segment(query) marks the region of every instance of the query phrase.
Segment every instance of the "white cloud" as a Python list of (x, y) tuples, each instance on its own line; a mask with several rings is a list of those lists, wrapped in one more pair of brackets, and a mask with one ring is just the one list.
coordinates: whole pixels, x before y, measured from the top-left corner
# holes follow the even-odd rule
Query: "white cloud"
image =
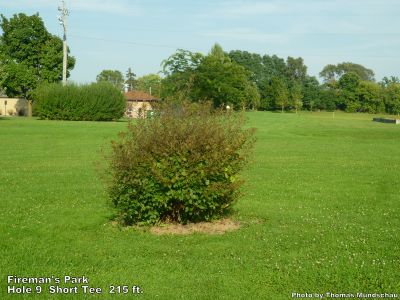
[[(131, 1), (127, 0), (66, 0), (67, 7), (71, 12), (75, 11), (96, 12), (101, 12), (120, 15), (139, 15), (141, 11), (137, 6), (133, 5)], [(12, 8), (27, 9), (52, 8), (56, 9), (57, 7), (61, 5), (61, 0), (37, 0), (33, 1), (27, 0), (11, 0), (13, 1), (8, 1), (0, 5), (5, 7)]]
[(322, 1), (318, 0), (270, 0), (266, 1), (258, 0), (227, 0), (215, 4), (215, 9), (206, 13), (202, 13), (199, 17), (208, 18), (234, 18), (238, 19), (243, 18), (269, 16), (327, 16), (331, 15), (342, 16), (347, 16), (351, 15), (358, 16), (371, 16), (393, 14), (395, 13), (387, 9), (398, 0), (383, 0), (379, 1), (373, 0), (355, 0), (351, 1), (345, 0), (326, 0)]
[(219, 3), (217, 3), (214, 10), (200, 15), (202, 17), (207, 18), (236, 19), (255, 17), (266, 15), (284, 14), (292, 10), (292, 5), (287, 5), (287, 0), (279, 1), (274, 0), (270, 1), (262, 1), (258, 0), (254, 1), (233, 0), (229, 0)]
[(132, 4), (131, 1), (125, 0), (69, 0), (71, 8), (78, 11), (99, 12), (103, 12), (121, 15), (140, 15), (140, 9)]
[(237, 3), (224, 3), (217, 9), (216, 13), (228, 17), (238, 17), (256, 15), (269, 14), (274, 13), (278, 13), (281, 9), (277, 4), (269, 2), (270, 3), (262, 2), (250, 2), (252, 3), (244, 2)]

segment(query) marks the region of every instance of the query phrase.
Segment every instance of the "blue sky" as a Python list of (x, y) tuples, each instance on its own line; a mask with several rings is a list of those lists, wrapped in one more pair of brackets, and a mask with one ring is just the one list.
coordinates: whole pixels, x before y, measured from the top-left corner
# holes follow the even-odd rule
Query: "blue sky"
[[(205, 53), (205, 55), (216, 41), (227, 51), (239, 49), (262, 54), (275, 54), (281, 57), (291, 56), (304, 58), (310, 75), (317, 75), (327, 63), (334, 64), (347, 61), (361, 64), (374, 70), (378, 81), (385, 76), (400, 76), (400, 0), (394, 0), (267, 0), (203, 0), (199, 1), (175, 0), (66, 0), (70, 13), (68, 20), (69, 27), (68, 40), (72, 55), (76, 56), (77, 62), (70, 79), (81, 83), (95, 81), (96, 75), (104, 69), (119, 70), (124, 73), (130, 66), (138, 76), (159, 71), (161, 62), (180, 48)], [(27, 14), (39, 13), (51, 33), (62, 36), (62, 29), (57, 20), (59, 0), (0, 0), (0, 12), (9, 18), (15, 13), (23, 12)]]

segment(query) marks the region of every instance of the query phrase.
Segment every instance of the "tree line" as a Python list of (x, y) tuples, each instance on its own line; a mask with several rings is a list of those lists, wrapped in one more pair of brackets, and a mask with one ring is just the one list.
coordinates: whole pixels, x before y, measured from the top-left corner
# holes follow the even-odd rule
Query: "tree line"
[[(345, 61), (336, 65), (329, 64), (319, 73), (322, 83), (314, 76), (309, 75), (303, 58), (288, 57), (284, 59), (274, 55), (263, 55), (240, 50), (226, 52), (216, 43), (207, 55), (180, 49), (163, 61), (161, 74), (150, 74), (137, 78), (130, 67), (124, 76), (119, 70), (103, 70), (96, 78), (97, 82), (108, 81), (120, 90), (142, 90), (162, 99), (172, 98), (189, 100), (196, 103), (205, 100), (213, 102), (215, 106), (230, 106), (237, 109), (272, 110), (288, 111), (309, 110), (333, 110), (338, 109), (350, 112), (386, 113), (400, 114), (400, 81), (398, 77), (386, 77), (377, 82), (373, 71), (361, 65)], [(33, 92), (40, 84), (47, 83), (60, 82), (62, 77), (62, 40), (48, 32), (42, 20), (38, 14), (30, 16), (20, 13), (8, 19), (1, 14), (0, 26), (2, 30), (0, 38), (0, 90), (10, 96), (32, 99)], [(74, 56), (68, 55), (68, 77), (76, 62)]]
[(375, 82), (374, 71), (359, 64), (348, 62), (325, 66), (319, 75), (323, 80), (322, 85), (315, 76), (310, 76), (307, 72), (307, 67), (301, 57), (295, 58), (289, 56), (286, 60), (275, 55), (262, 55), (240, 50), (224, 52), (220, 46), (216, 43), (207, 56), (183, 50), (179, 50), (162, 63), (164, 76), (162, 93), (164, 97), (178, 96), (185, 97), (193, 101), (199, 101), (205, 99), (213, 101), (216, 106), (224, 104), (239, 108), (266, 110), (295, 111), (302, 110), (326, 110), (330, 111), (338, 109), (349, 112), (387, 113), (400, 114), (400, 81), (398, 77), (385, 77), (379, 82)]
[(161, 98), (161, 84), (162, 78), (157, 74), (149, 74), (136, 78), (136, 74), (132, 70), (132, 68), (128, 68), (125, 77), (122, 72), (118, 70), (104, 70), (99, 73), (96, 77), (96, 82), (108, 82), (115, 86), (118, 89), (122, 91), (128, 91), (137, 90), (144, 91), (155, 96), (156, 97)]

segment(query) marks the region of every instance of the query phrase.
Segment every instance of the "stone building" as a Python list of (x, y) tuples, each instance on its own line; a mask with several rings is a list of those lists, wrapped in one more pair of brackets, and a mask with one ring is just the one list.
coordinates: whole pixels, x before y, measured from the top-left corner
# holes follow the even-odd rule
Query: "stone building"
[(28, 100), (21, 98), (8, 98), (7, 96), (1, 95), (0, 98), (0, 116), (15, 116), (13, 115), (21, 116), (28, 116), (30, 113), (30, 104)]
[(133, 90), (134, 91), (129, 91), (124, 94), (127, 103), (125, 114), (126, 117), (133, 118), (147, 117), (147, 112), (152, 110), (154, 103), (158, 101), (159, 99), (143, 91)]

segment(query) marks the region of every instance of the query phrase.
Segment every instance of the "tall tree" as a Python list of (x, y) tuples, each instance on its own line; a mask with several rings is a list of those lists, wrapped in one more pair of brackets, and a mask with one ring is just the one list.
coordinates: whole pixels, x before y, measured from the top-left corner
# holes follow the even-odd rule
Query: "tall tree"
[(390, 83), (384, 90), (385, 104), (386, 110), (388, 113), (400, 115), (400, 84), (398, 83)]
[(208, 55), (204, 58), (195, 71), (194, 82), (193, 98), (197, 100), (211, 100), (216, 107), (229, 104), (234, 106), (232, 108), (239, 109), (249, 107), (254, 108), (258, 106), (259, 96), (256, 86), (249, 80), (250, 72), (243, 67), (232, 61), (224, 52), (220, 46), (215, 44)]
[(337, 65), (327, 64), (319, 74), (320, 77), (323, 78), (324, 82), (327, 83), (333, 82), (338, 80), (339, 75), (343, 75), (342, 74), (338, 74)]
[(264, 80), (265, 72), (263, 62), (261, 55), (255, 53), (251, 53), (246, 51), (236, 50), (232, 50), (234, 51), (230, 51), (228, 55), (232, 61), (242, 66), (247, 69), (250, 73), (250, 80), (258, 85)]
[(320, 104), (321, 100), (321, 93), (322, 89), (317, 79), (313, 76), (311, 77), (309, 76), (308, 75), (303, 83), (303, 102), (304, 108), (309, 110), (312, 111)]
[(13, 61), (7, 61), (4, 66), (2, 75), (3, 77), (1, 81), (6, 93), (10, 97), (23, 97), (31, 100), (33, 90), (37, 87), (39, 83), (37, 79), (37, 75), (34, 69), (23, 63), (17, 63)]
[(341, 102), (339, 108), (344, 109), (348, 112), (354, 112), (358, 111), (360, 107), (360, 103), (358, 97), (358, 88), (360, 84), (360, 78), (355, 72), (350, 72), (345, 74), (341, 77), (339, 81), (339, 85), (338, 85), (341, 90)]
[(153, 95), (156, 97), (160, 97), (161, 95), (161, 77), (157, 74), (147, 74), (137, 79), (136, 89), (143, 91), (144, 91)]
[(116, 70), (104, 70), (99, 74), (97, 75), (96, 80), (98, 82), (108, 82), (115, 86), (117, 88), (122, 91), (124, 87), (124, 83), (125, 81), (123, 75), (120, 71)]
[(277, 108), (280, 108), (282, 113), (283, 113), (285, 109), (288, 105), (288, 101), (289, 99), (288, 90), (284, 80), (282, 78), (278, 77), (273, 77), (271, 81), (271, 86), (272, 94), (274, 98)]
[(325, 88), (321, 90), (321, 95), (320, 100), (316, 105), (317, 108), (329, 111), (335, 111), (335, 110), (338, 105), (339, 99), (340, 99), (339, 90), (328, 88), (327, 89), (325, 85)]
[(3, 85), (3, 83), (5, 75), (3, 60), (2, 56), (0, 54), (0, 95), (5, 95), (5, 89)]
[(286, 64), (284, 59), (279, 57), (275, 55), (262, 55), (263, 72), (262, 81), (258, 84), (261, 101), (260, 108), (267, 110), (275, 110), (277, 107), (276, 102), (276, 98), (274, 88), (273, 79), (280, 78), (282, 82), (286, 82)]
[[(0, 37), (0, 55), (3, 61), (0, 81), (5, 89), (8, 96), (31, 98), (33, 90), (42, 82), (56, 82), (61, 80), (62, 76), (62, 61), (63, 55), (61, 39), (49, 33), (45, 27), (43, 21), (38, 14), (30, 16), (21, 13), (15, 15), (9, 19), (2, 15), (1, 16), (0, 26), (2, 30), (2, 34)], [(75, 59), (69, 55), (68, 62), (68, 70), (72, 70), (75, 64)]]
[(300, 83), (296, 82), (292, 85), (292, 86), (290, 90), (290, 96), (291, 106), (295, 109), (296, 115), (298, 111), (299, 110), (302, 108), (303, 104), (302, 100), (303, 96), (302, 87)]
[(360, 109), (362, 112), (373, 113), (377, 113), (384, 112), (385, 110), (384, 102), (383, 91), (382, 87), (378, 84), (374, 82), (368, 81), (360, 81), (357, 92), (360, 105)]
[(336, 65), (332, 65), (330, 64), (324, 67), (324, 68), (319, 74), (323, 79), (326, 82), (338, 81), (344, 74), (352, 72), (358, 75), (361, 80), (370, 81), (374, 81), (374, 74), (373, 70), (367, 68), (359, 64), (348, 62), (344, 62)]
[(128, 68), (127, 72), (126, 73), (126, 78), (125, 83), (128, 91), (131, 91), (135, 89), (137, 82), (136, 78), (136, 74), (134, 73), (133, 72), (131, 68)]
[(288, 57), (286, 61), (284, 59), (280, 58), (275, 55), (271, 56), (267, 55), (262, 56), (255, 53), (250, 53), (246, 51), (236, 50), (229, 52), (229, 57), (235, 62), (239, 64), (250, 72), (250, 80), (256, 84), (261, 98), (260, 103), (260, 109), (275, 109), (275, 94), (273, 90), (275, 84), (271, 84), (273, 78), (279, 78), (284, 81), (287, 86), (291, 88), (295, 85), (297, 90), (300, 83), (300, 90), (304, 82), (307, 78), (307, 68), (302, 58), (298, 58)]
[(168, 58), (162, 62), (163, 72), (166, 76), (171, 75), (177, 73), (184, 73), (196, 69), (202, 60), (204, 56), (200, 53), (194, 53), (183, 49), (179, 49)]
[[(62, 40), (57, 37), (51, 36), (51, 38), (47, 40), (45, 44), (43, 45), (42, 54), (39, 62), (42, 67), (40, 70), (41, 77), (47, 82), (51, 83), (53, 82), (57, 82), (62, 80), (62, 74), (63, 66), (62, 68), (63, 60), (63, 44)], [(72, 70), (75, 64), (75, 59), (72, 57), (68, 57), (67, 64), (67, 77), (71, 76), (70, 75), (70, 70)]]
[(287, 77), (289, 82), (297, 82), (302, 83), (305, 79), (307, 75), (307, 67), (304, 63), (303, 59), (301, 57), (297, 58), (294, 58), (289, 56), (287, 59), (286, 64), (286, 69)]
[(303, 95), (302, 87), (307, 78), (307, 67), (304, 63), (303, 59), (301, 57), (295, 58), (289, 56), (286, 61), (286, 81), (289, 88), (289, 93), (290, 105), (295, 109), (296, 113), (302, 107), (303, 103), (302, 101)]
[(166, 77), (162, 82), (162, 88), (161, 95), (163, 98), (170, 97), (190, 99), (191, 96), (194, 78), (194, 73), (204, 57), (201, 53), (194, 53), (186, 50), (178, 49), (175, 53), (162, 62), (163, 73)]
[(387, 87), (392, 84), (399, 84), (400, 82), (400, 78), (396, 76), (392, 76), (388, 77), (385, 76), (381, 81), (382, 82), (379, 82), (380, 85), (384, 87)]
[(284, 59), (279, 57), (275, 55), (270, 56), (265, 54), (262, 58), (263, 66), (264, 79), (269, 81), (274, 77), (286, 78), (286, 64)]
[[(235, 50), (230, 52), (229, 51), (229, 56), (233, 62), (235, 62), (242, 66), (250, 72), (250, 80), (257, 85), (258, 90), (265, 105), (265, 102), (269, 97), (268, 93), (269, 87), (270, 82), (273, 77), (277, 77), (286, 78), (286, 64), (284, 59), (280, 58), (275, 55), (271, 56), (267, 55), (262, 56), (256, 53), (250, 53), (246, 51)], [(268, 106), (263, 105), (264, 109)]]

